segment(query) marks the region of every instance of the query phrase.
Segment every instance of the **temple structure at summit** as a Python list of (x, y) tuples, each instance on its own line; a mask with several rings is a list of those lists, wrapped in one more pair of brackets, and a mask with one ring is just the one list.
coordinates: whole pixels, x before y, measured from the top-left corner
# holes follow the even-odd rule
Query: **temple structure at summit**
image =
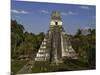
[(63, 61), (63, 59), (68, 59), (66, 58), (73, 59), (77, 59), (77, 55), (75, 51), (72, 47), (71, 42), (70, 44), (69, 38), (65, 32), (63, 26), (63, 24), (61, 16), (59, 12), (55, 11), (53, 11), (51, 15), (51, 18), (48, 32), (46, 34), (44, 40), (43, 40), (37, 53), (35, 59), (35, 61), (48, 61), (52, 63), (62, 63)]

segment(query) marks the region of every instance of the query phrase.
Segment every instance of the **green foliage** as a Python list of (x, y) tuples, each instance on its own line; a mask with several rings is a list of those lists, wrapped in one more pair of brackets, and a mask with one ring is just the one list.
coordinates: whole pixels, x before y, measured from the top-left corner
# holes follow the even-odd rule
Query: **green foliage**
[(16, 56), (16, 50), (18, 46), (19, 46), (22, 41), (23, 43), (23, 37), (24, 39), (23, 34), (24, 27), (16, 22), (16, 20), (11, 20), (11, 53), (13, 58), (17, 57)]
[(32, 33), (27, 32), (26, 33), (24, 28), (23, 25), (19, 24), (18, 24), (16, 20), (11, 20), (11, 57), (12, 59), (16, 59), (23, 55), (30, 55), (28, 56), (34, 57), (37, 51), (40, 46), (41, 42), (42, 41), (44, 37), (44, 33), (42, 32), (36, 35)]
[(27, 62), (28, 61), (24, 61), (14, 60), (15, 61), (11, 61), (11, 69), (12, 75), (13, 75), (21, 69)]
[(24, 25), (18, 24), (16, 20), (11, 20), (11, 61), (12, 59), (11, 64), (11, 70), (13, 73), (14, 75), (16, 73), (26, 64), (27, 60), (25, 59), (31, 60), (29, 59), (34, 59), (35, 55), (37, 52), (44, 37), (44, 33), (42, 32), (38, 34), (37, 35), (33, 33), (25, 32), (25, 30), (23, 26)]
[(96, 40), (95, 33), (95, 29), (88, 29), (89, 33), (90, 34), (84, 35), (83, 35), (81, 30), (77, 30), (79, 31), (76, 33), (77, 34), (72, 37), (71, 38), (71, 42), (73, 47), (78, 54), (79, 55), (79, 59), (84, 62), (87, 62), (90, 67), (91, 68), (95, 68), (95, 51), (96, 53), (95, 44), (95, 40), (96, 42), (95, 38)]
[[(95, 44), (96, 44), (95, 42), (96, 40), (95, 29), (88, 29), (89, 33), (90, 34), (84, 35), (83, 35), (80, 29), (79, 29), (76, 34), (77, 35), (72, 36), (71, 34), (70, 36), (70, 40), (67, 36), (66, 38), (71, 41), (71, 43), (77, 54), (78, 54), (79, 58), (78, 60), (70, 60), (68, 59), (64, 61), (65, 62), (58, 65), (52, 64), (51, 64), (48, 62), (35, 62), (33, 66), (32, 71), (36, 73), (37, 72), (47, 72), (64, 71), (78, 70), (89, 69), (94, 69), (95, 67), (95, 55), (96, 51)], [(16, 20), (11, 20), (11, 59), (14, 60), (10, 63), (12, 63), (11, 68), (12, 72), (16, 72), (15, 73), (25, 64), (27, 63), (21, 60), (17, 60), (20, 58), (18, 57), (25, 56), (23, 57), (27, 56), (30, 56), (30, 58), (34, 59), (35, 56), (45, 35), (44, 34), (43, 32), (42, 32), (38, 34), (31, 33), (27, 32), (25, 32), (25, 30), (23, 26), (23, 25), (17, 23)]]
[(80, 29), (79, 28), (75, 36), (80, 36), (82, 33)]

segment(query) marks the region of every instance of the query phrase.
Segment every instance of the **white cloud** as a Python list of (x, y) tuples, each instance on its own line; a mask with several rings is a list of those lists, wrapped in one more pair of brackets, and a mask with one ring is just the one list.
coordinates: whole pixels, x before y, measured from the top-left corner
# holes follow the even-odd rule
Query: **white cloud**
[(77, 13), (70, 11), (66, 12), (62, 12), (61, 15), (65, 16), (72, 15), (77, 15)]
[(80, 6), (80, 8), (88, 10), (86, 9), (89, 9), (89, 6)]
[(91, 28), (92, 27), (90, 27), (87, 26), (83, 28), (86, 30), (87, 30)]
[(77, 13), (70, 11), (67, 13), (70, 15), (76, 15)]
[(22, 10), (21, 13), (24, 14), (29, 14), (29, 12)]
[(64, 12), (62, 12), (61, 15), (67, 16), (68, 14)]
[(15, 9), (11, 10), (12, 13), (21, 14), (29, 14), (29, 12), (22, 10), (16, 10)]
[(19, 13), (19, 11), (15, 10), (11, 10), (12, 13)]
[(41, 10), (42, 13), (46, 14), (50, 13), (49, 12), (45, 10)]

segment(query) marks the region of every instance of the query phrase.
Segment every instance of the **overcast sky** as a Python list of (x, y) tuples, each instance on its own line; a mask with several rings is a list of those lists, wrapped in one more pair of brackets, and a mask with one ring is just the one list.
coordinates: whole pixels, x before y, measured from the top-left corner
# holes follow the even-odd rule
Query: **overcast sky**
[(48, 3), (44, 3), (32, 2), (18, 1), (12, 0), (11, 7), (11, 17), (12, 19), (16, 19), (18, 22), (19, 23), (23, 25), (26, 31), (36, 33), (43, 32), (47, 32), (47, 31), (49, 28), (49, 24), (52, 11), (56, 11), (55, 10), (60, 12), (63, 22), (63, 26), (66, 32), (66, 33), (75, 34), (77, 30), (77, 29), (82, 28), (95, 28), (96, 22), (95, 24), (96, 15), (96, 11), (95, 13), (96, 7), (94, 6), (84, 5), (80, 5), (66, 4), (62, 4)]

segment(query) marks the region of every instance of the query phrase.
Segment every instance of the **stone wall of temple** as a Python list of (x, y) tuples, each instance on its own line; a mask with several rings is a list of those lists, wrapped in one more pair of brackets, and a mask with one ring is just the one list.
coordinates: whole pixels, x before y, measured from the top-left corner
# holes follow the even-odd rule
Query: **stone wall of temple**
[(72, 47), (70, 42), (64, 31), (64, 29), (62, 25), (62, 20), (59, 12), (55, 11), (54, 11), (51, 16), (50, 26), (48, 31), (46, 35), (45, 36), (44, 40), (43, 40), (39, 49), (36, 55), (35, 61), (47, 61), (47, 60), (51, 62), (52, 63), (58, 63), (63, 61), (63, 58), (66, 58), (77, 59), (77, 55), (75, 51)]

